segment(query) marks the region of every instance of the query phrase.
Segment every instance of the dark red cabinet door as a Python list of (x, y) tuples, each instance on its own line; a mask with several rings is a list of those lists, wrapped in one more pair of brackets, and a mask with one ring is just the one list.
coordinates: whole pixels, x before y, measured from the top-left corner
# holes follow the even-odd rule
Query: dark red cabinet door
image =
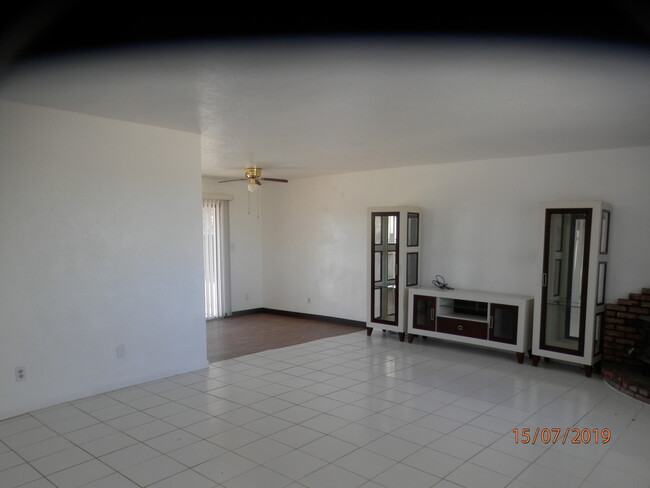
[(518, 306), (496, 304), (492, 303), (490, 306), (489, 327), (489, 340), (512, 344), (516, 344), (517, 337), (518, 315)]
[(436, 309), (436, 298), (434, 297), (415, 295), (413, 301), (413, 328), (422, 330), (435, 331)]

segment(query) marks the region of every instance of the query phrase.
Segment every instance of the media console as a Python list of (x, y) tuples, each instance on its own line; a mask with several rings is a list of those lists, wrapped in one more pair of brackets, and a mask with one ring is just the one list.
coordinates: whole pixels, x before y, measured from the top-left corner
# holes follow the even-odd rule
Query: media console
[(416, 336), (430, 337), (514, 352), (519, 363), (523, 362), (525, 353), (531, 351), (531, 340), (533, 297), (480, 291), (442, 289), (435, 287), (416, 286), (408, 289), (409, 314), (407, 327), (408, 343), (412, 342)]

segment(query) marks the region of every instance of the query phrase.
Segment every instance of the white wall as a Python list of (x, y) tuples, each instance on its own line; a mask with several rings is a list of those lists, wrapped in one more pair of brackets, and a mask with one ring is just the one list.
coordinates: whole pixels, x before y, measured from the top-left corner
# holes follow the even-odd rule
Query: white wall
[[(231, 285), (232, 311), (239, 311), (255, 309), (263, 306), (262, 278), (261, 234), (263, 200), (257, 205), (256, 195), (249, 196), (246, 182), (218, 183), (219, 178), (203, 177), (202, 182), (204, 194), (223, 194), (232, 196), (229, 206), (230, 228)], [(260, 199), (265, 197), (260, 193)]]
[[(207, 366), (202, 284), (200, 142), (197, 135), (0, 101), (0, 418), (104, 391)], [(14, 367), (26, 366), (26, 380), (15, 382)], [(118, 360), (115, 347), (124, 344), (126, 356)]]
[(608, 300), (616, 300), (650, 285), (650, 254), (646, 251), (650, 237), (650, 190), (650, 147), (643, 147), (531, 157), (422, 166), (294, 180), (285, 185), (265, 186), (262, 254), (263, 258), (264, 307), (365, 321), (367, 276), (366, 210), (368, 206), (413, 205), (422, 207), (422, 284), (430, 284), (436, 274), (442, 275), (453, 287), (533, 295), (538, 283), (536, 258), (543, 230), (539, 224), (540, 202), (550, 200), (605, 200), (613, 205), (606, 295)]

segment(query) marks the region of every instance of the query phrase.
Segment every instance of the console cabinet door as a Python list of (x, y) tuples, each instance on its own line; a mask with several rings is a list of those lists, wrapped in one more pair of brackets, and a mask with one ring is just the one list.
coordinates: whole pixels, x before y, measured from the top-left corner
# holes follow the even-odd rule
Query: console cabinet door
[(435, 331), (436, 309), (436, 298), (434, 297), (415, 295), (413, 298), (413, 328), (422, 330)]
[(489, 340), (512, 344), (516, 344), (517, 340), (518, 312), (518, 306), (490, 303), (489, 330)]

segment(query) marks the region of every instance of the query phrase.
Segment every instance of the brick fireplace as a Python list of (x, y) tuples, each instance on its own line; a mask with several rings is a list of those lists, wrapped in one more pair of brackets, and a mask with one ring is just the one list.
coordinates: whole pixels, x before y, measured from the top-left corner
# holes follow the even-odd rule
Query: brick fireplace
[(647, 351), (650, 346), (648, 342), (650, 335), (650, 322), (646, 322), (650, 317), (650, 288), (643, 288), (641, 293), (632, 293), (626, 298), (617, 300), (616, 304), (607, 304), (601, 332), (602, 336), (602, 360), (601, 371), (606, 382), (615, 388), (628, 395), (650, 404), (650, 366), (644, 358), (643, 351)]

